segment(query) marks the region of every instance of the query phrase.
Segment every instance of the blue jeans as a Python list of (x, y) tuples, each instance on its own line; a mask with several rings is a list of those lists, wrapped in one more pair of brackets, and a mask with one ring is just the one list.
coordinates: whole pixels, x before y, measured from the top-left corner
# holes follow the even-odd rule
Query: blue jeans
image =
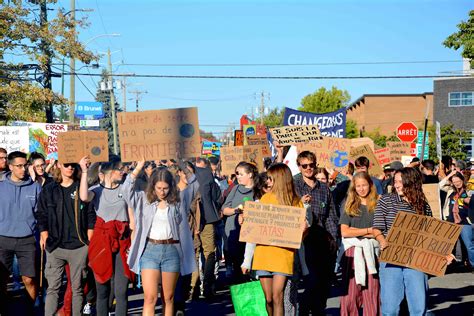
[(474, 228), (474, 225), (470, 225), (468, 224), (466, 225), (462, 225), (462, 228), (460, 236), (467, 250), (468, 254), (469, 261), (472, 267), (473, 265), (474, 267), (474, 236), (473, 232)]
[(140, 265), (141, 269), (150, 269), (159, 270), (162, 272), (174, 272), (172, 273), (180, 272), (180, 258), (178, 250), (176, 245), (172, 244), (154, 244), (150, 242), (147, 242), (145, 249), (140, 260)]
[(381, 292), (381, 307), (382, 315), (387, 316), (397, 316), (399, 313), (400, 304), (406, 294), (410, 316), (425, 315), (427, 311), (428, 278), (426, 274), (416, 270), (382, 262), (381, 261), (379, 269)]

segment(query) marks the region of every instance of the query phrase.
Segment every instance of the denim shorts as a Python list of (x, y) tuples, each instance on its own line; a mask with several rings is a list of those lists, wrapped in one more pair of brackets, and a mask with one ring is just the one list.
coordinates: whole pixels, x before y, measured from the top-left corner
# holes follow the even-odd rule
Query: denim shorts
[(277, 272), (268, 271), (264, 270), (257, 270), (256, 272), (256, 276), (261, 277), (271, 277), (275, 275), (279, 275), (289, 277), (290, 277), (293, 275)]
[(159, 270), (163, 272), (180, 272), (180, 257), (177, 249), (175, 244), (154, 244), (150, 242), (147, 242), (145, 249), (141, 258), (140, 259), (140, 269), (152, 269)]

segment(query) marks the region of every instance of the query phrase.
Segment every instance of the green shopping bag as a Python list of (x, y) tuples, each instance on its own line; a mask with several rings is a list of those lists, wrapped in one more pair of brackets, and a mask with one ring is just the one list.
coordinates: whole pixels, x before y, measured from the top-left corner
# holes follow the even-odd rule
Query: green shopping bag
[(230, 290), (236, 316), (265, 316), (267, 315), (265, 298), (263, 290), (259, 281), (250, 282), (232, 286), (231, 285)]

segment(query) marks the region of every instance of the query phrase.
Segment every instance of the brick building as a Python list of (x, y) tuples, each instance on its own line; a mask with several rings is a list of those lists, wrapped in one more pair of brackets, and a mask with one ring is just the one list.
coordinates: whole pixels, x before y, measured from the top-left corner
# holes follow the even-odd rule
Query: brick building
[[(423, 126), (427, 104), (430, 103), (432, 109), (433, 101), (433, 93), (426, 92), (421, 94), (368, 94), (364, 95), (351, 104), (347, 109), (347, 119), (356, 121), (358, 128), (362, 131), (371, 132), (379, 127), (381, 134), (389, 136), (394, 134), (399, 124), (403, 122), (412, 122), (419, 127)], [(432, 124), (433, 118), (433, 111), (430, 110), (429, 117), (429, 124)]]

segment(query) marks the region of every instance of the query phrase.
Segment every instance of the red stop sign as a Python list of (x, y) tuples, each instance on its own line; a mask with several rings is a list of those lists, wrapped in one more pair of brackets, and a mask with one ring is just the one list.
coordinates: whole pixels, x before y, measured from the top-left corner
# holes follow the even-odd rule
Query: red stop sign
[(418, 129), (414, 123), (409, 122), (405, 122), (401, 124), (400, 124), (397, 129), (397, 136), (401, 141), (408, 142), (413, 142), (416, 138), (417, 140), (418, 133)]

